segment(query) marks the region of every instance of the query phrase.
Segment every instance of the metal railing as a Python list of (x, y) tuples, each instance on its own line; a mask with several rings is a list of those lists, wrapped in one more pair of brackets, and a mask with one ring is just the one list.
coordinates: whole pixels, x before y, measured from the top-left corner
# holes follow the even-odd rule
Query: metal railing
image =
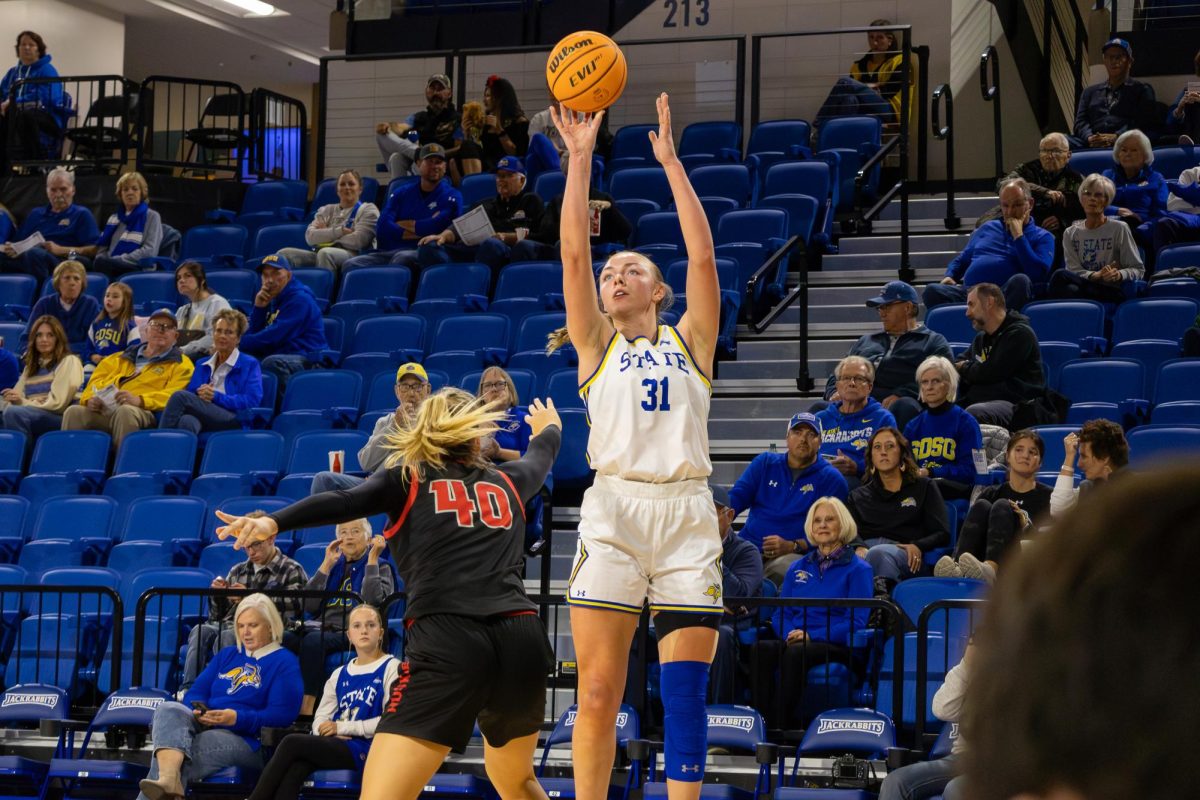
[(139, 123), (142, 144), (137, 166), (141, 172), (167, 172), (178, 176), (215, 177), (222, 174), (234, 180), (243, 179), (250, 142), (248, 98), (241, 87), (232, 82), (154, 75), (143, 81), (140, 92)]
[(94, 75), (25, 79), (14, 82), (5, 100), (10, 103), (6, 141), (0, 144), (5, 147), (13, 166), (28, 168), (47, 168), (67, 162), (75, 169), (92, 169), (118, 172), (128, 160), (137, 143), (135, 123), (137, 115), (138, 86), (118, 75)]
[(935, 600), (924, 607), (918, 619), (917, 634), (915, 720), (914, 741), (918, 748), (928, 752), (924, 739), (927, 722), (926, 714), (929, 703), (928, 684), (931, 666), (929, 650), (932, 639), (931, 634), (941, 634), (941, 661), (935, 665), (941, 677), (960, 660), (962, 652), (955, 649), (961, 645), (964, 649), (987, 602), (982, 599)]
[[(1000, 93), (1000, 73), (997, 52), (994, 46), (989, 45), (981, 54), (979, 72), (981, 94), (984, 101), (992, 103), (993, 115), (994, 162), (996, 177), (1005, 174), (1003, 159), (1002, 122), (1001, 102)], [(990, 68), (990, 84), (989, 81), (989, 66)]]
[[(958, 216), (955, 209), (954, 158), (953, 103), (953, 94), (948, 84), (942, 84), (935, 88), (932, 97), (932, 124), (934, 137), (946, 142), (947, 173), (947, 189), (945, 225), (948, 230), (954, 230), (961, 226), (961, 220)], [(946, 124), (941, 126), (939, 109), (944, 98)]]
[[(764, 262), (747, 281), (745, 295), (748, 311), (748, 327), (757, 335), (767, 330), (781, 314), (799, 300), (801, 317), (798, 328), (799, 359), (797, 378), (797, 388), (801, 391), (808, 391), (812, 384), (808, 356), (809, 344), (808, 313), (809, 263), (803, 240), (798, 236), (793, 236)], [(785, 258), (789, 258), (789, 265), (797, 266), (797, 284), (773, 307), (764, 310), (761, 306), (764, 289), (759, 288), (768, 275), (778, 270), (780, 261)]]
[(265, 89), (257, 88), (250, 94), (251, 170), (259, 180), (269, 179), (306, 180), (308, 160), (308, 132), (307, 113), (303, 103), (293, 98)]

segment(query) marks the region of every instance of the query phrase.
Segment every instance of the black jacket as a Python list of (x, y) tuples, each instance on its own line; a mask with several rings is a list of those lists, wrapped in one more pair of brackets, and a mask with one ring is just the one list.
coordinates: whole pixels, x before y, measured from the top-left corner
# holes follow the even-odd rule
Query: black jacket
[(960, 369), (960, 385), (957, 403), (965, 407), (974, 403), (998, 400), (1004, 400), (1016, 403), (1044, 395), (1045, 379), (1037, 338), (1024, 315), (1011, 311), (994, 334), (979, 332), (963, 357), (964, 362)]

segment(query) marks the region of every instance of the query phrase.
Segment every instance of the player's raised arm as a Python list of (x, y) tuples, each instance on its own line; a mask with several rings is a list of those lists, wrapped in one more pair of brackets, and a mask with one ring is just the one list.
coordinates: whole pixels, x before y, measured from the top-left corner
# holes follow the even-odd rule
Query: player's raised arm
[(591, 256), (588, 205), (592, 158), (603, 112), (592, 114), (579, 114), (564, 107), (550, 107), (551, 116), (568, 150), (569, 164), (560, 221), (560, 246), (563, 265), (563, 282), (568, 334), (579, 355), (581, 372), (597, 363), (614, 329), (600, 310)]
[(701, 369), (710, 374), (719, 328), (720, 290), (715, 263), (715, 252), (711, 230), (702, 206), (676, 153), (672, 136), (671, 116), (668, 95), (662, 92), (656, 102), (660, 130), (648, 133), (655, 157), (663, 167), (671, 187), (688, 258), (686, 283), (687, 309), (677, 327)]

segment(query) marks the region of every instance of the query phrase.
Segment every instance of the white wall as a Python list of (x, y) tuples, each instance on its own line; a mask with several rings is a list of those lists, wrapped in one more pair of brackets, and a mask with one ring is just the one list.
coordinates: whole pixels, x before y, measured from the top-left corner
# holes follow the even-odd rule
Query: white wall
[(52, 63), (61, 75), (122, 74), (124, 63), (125, 41), (124, 21), (120, 16), (77, 7), (58, 0), (0, 0), (0, 17), (4, 22), (1, 64), (6, 70), (16, 59), (7, 47), (13, 43), (16, 33), (22, 30), (35, 30), (47, 42), (47, 51), (52, 57)]

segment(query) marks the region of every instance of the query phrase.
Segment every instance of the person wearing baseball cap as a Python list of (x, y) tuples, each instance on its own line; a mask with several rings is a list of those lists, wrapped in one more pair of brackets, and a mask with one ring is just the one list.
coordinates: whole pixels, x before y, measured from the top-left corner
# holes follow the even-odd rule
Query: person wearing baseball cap
[(439, 234), (427, 236), (421, 240), (417, 258), (421, 267), (454, 262), (476, 262), (488, 265), (493, 271), (493, 284), (500, 269), (512, 259), (512, 247), (525, 238), (529, 231), (538, 227), (544, 208), (541, 198), (527, 189), (526, 171), (522, 160), (516, 156), (506, 155), (497, 160), (495, 174), (497, 194), (483, 200), (477, 205), (486, 212), (495, 234), (474, 246), (460, 242), (455, 226), (451, 225)]
[(1153, 136), (1160, 126), (1153, 86), (1129, 77), (1134, 59), (1131, 44), (1123, 38), (1112, 38), (1102, 46), (1101, 51), (1107, 78), (1105, 82), (1086, 87), (1079, 97), (1073, 132), (1070, 140), (1072, 149), (1112, 147), (1118, 135), (1132, 129), (1139, 129)]
[(749, 515), (740, 535), (762, 552), (765, 576), (778, 584), (789, 565), (809, 548), (803, 529), (805, 518), (812, 503), (821, 497), (832, 496), (844, 501), (848, 496), (848, 485), (841, 473), (820, 456), (823, 428), (817, 416), (808, 412), (798, 412), (788, 421), (786, 432), (786, 453), (764, 452), (754, 458), (729, 492), (729, 504), (735, 515), (748, 510)]
[(445, 151), (457, 149), (463, 139), (460, 114), (451, 101), (452, 87), (449, 76), (437, 72), (428, 77), (425, 88), (427, 108), (415, 113), (403, 122), (380, 122), (375, 127), (377, 145), (388, 166), (391, 179), (417, 173), (413, 164), (419, 160), (418, 146), (433, 143), (439, 143)]
[[(882, 326), (882, 331), (862, 335), (848, 352), (847, 356), (860, 356), (874, 365), (874, 380), (870, 395), (891, 413), (900, 429), (920, 413), (919, 392), (915, 376), (916, 367), (930, 356), (937, 355), (952, 359), (952, 351), (944, 336), (929, 329), (918, 318), (920, 307), (918, 294), (912, 286), (899, 280), (889, 282), (877, 293), (865, 301), (866, 306), (877, 310)], [(823, 400), (813, 404), (809, 410), (817, 414), (829, 403), (837, 403), (841, 399), (835, 370), (827, 379)]]
[[(305, 354), (327, 349), (321, 310), (312, 291), (300, 281), (293, 279), (292, 265), (287, 258), (277, 253), (263, 258), (257, 269), (261, 279), (261, 287), (254, 297), (248, 328), (239, 345), (239, 349), (259, 359), (263, 371), (275, 374), (278, 379), (278, 391), (281, 397), (291, 375), (310, 367)], [(276, 398), (263, 398), (272, 402)]]

